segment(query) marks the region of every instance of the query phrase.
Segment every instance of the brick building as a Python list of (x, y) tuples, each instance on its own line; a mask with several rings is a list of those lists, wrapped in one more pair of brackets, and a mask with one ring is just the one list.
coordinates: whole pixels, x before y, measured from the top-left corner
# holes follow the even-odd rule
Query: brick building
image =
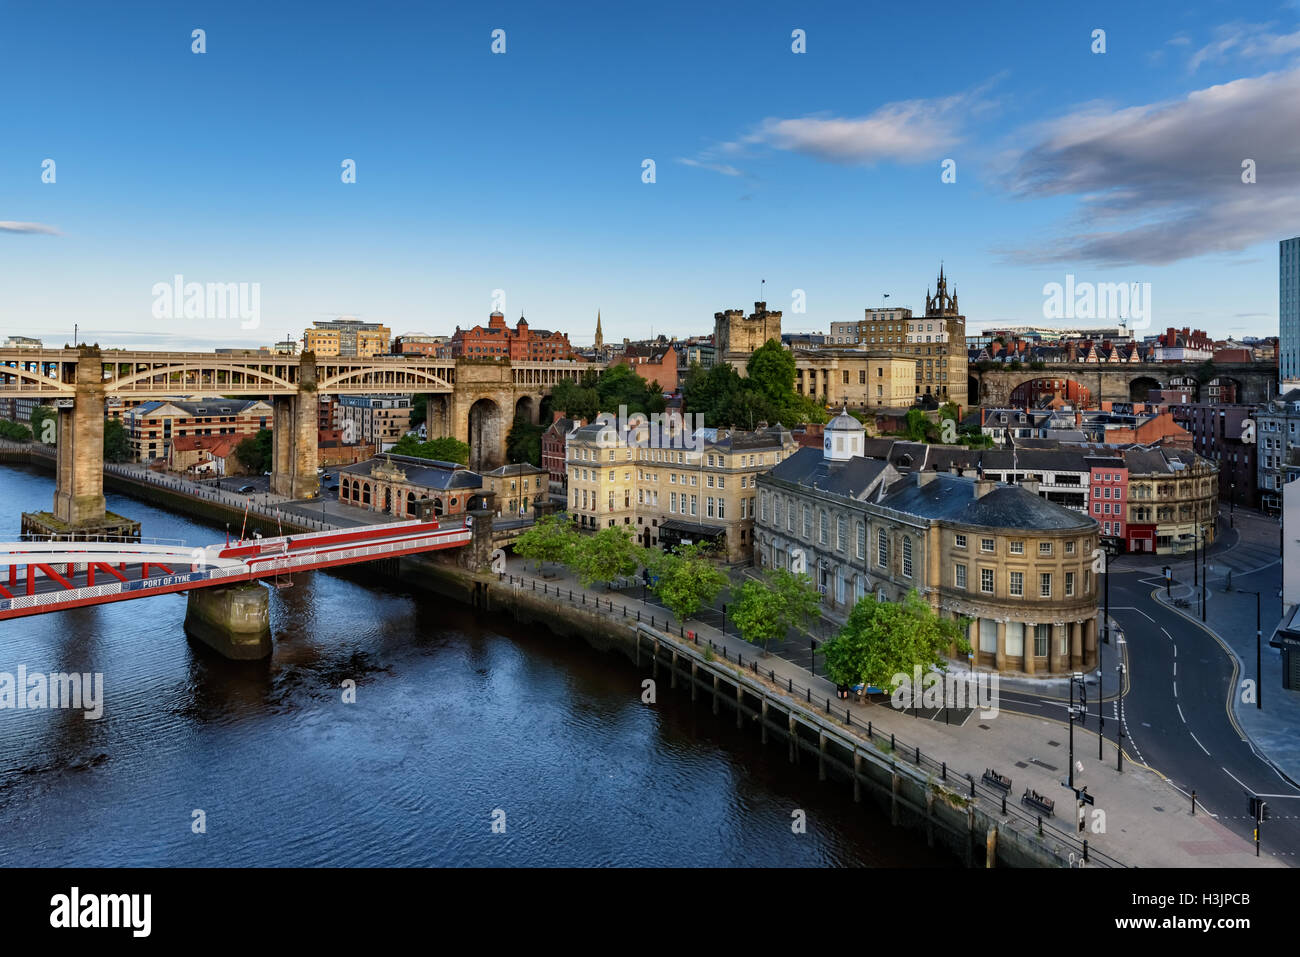
[(537, 361), (566, 360), (575, 358), (566, 333), (545, 330), (532, 330), (522, 315), (513, 330), (508, 327), (502, 313), (492, 312), (487, 327), (478, 325), (464, 331), (458, 325), (450, 340), (451, 357), (507, 359), (511, 361)]

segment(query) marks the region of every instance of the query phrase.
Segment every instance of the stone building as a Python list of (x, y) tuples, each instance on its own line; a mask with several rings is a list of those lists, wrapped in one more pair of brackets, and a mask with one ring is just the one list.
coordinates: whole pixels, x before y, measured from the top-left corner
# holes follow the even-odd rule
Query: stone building
[(338, 499), (340, 503), (389, 514), (396, 518), (419, 518), (419, 502), (430, 499), (434, 515), (457, 516), (480, 506), (491, 497), (485, 496), (482, 476), (460, 464), (398, 455), (387, 455), (369, 461), (342, 467), (338, 470)]
[(341, 432), (345, 444), (352, 443), (372, 445), (382, 452), (396, 443), (409, 431), (412, 407), (412, 397), (408, 395), (339, 395), (333, 399), (334, 427)]
[(1295, 451), (1300, 445), (1300, 389), (1293, 389), (1263, 405), (1256, 416), (1256, 437), (1257, 486), (1259, 490), (1261, 507), (1273, 514), (1281, 513), (1283, 486), (1300, 474), (1298, 457)]
[(550, 361), (570, 359), (574, 356), (566, 333), (547, 330), (533, 330), (521, 315), (514, 330), (509, 329), (502, 313), (495, 311), (490, 314), (488, 327), (477, 325), (463, 331), (458, 325), (450, 340), (451, 356), (456, 357), (507, 359), (514, 361)]
[(916, 401), (915, 361), (886, 353), (843, 349), (795, 353), (795, 391), (832, 407), (843, 406), (859, 409), (909, 407)]
[(527, 463), (505, 465), (481, 474), (483, 492), (490, 495), (495, 516), (521, 518), (533, 518), (538, 506), (548, 501), (548, 479), (546, 470)]
[(1092, 569), (1100, 529), (1090, 517), (1040, 499), (1032, 485), (1008, 485), (946, 471), (908, 470), (861, 454), (867, 443), (860, 423), (843, 413), (826, 428), (822, 451), (805, 447), (759, 478), (759, 504), (753, 546), (757, 565), (807, 571), (822, 594), (826, 614), (842, 621), (858, 599), (869, 593), (882, 600), (898, 601), (914, 588), (938, 615), (969, 620), (969, 637), (979, 666), (1040, 677), (1096, 667), (1098, 583)]
[(736, 309), (715, 313), (714, 350), (715, 363), (729, 363), (742, 375), (746, 375), (746, 365), (751, 354), (771, 339), (781, 342), (781, 311), (767, 311), (766, 302), (755, 302), (753, 313), (746, 317), (742, 310)]
[(689, 436), (674, 435), (656, 436), (648, 428), (617, 437), (603, 424), (593, 423), (568, 434), (568, 510), (583, 528), (594, 529), (619, 525), (632, 527), (640, 545), (661, 547), (706, 542), (714, 545), (729, 563), (750, 559), (758, 477), (798, 448), (789, 430), (779, 425), (750, 432), (700, 429)]
[(312, 328), (305, 330), (303, 339), (304, 351), (314, 352), (318, 357), (366, 357), (388, 353), (391, 333), (389, 328), (379, 323), (369, 323), (351, 319), (315, 321)]
[(130, 447), (133, 460), (143, 462), (155, 459), (169, 459), (172, 442), (182, 437), (193, 436), (213, 437), (229, 435), (244, 437), (255, 435), (260, 429), (272, 427), (272, 407), (266, 400), (213, 397), (184, 400), (160, 400), (143, 402), (122, 412), (121, 417)]

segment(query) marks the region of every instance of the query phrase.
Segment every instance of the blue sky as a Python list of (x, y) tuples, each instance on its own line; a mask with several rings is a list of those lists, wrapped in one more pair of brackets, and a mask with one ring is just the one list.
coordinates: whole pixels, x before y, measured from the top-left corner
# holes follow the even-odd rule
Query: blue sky
[[(486, 320), (494, 290), (504, 289), (507, 315), (590, 342), (599, 308), (607, 339), (711, 332), (714, 311), (751, 307), (765, 278), (768, 306), (786, 310), (785, 329), (824, 329), (882, 301), (919, 308), (942, 259), (971, 324), (1041, 323), (1045, 282), (1151, 282), (1153, 327), (1196, 325), (1218, 335), (1277, 334), (1277, 240), (1300, 234), (1300, 7), (1295, 3), (1098, 3), (1079, 11), (1056, 4), (423, 4), (113, 3), (0, 3), (0, 335), (33, 334), (61, 346), (78, 322), (87, 342), (174, 347), (269, 343), (320, 319), (350, 315), (406, 331), (445, 333)], [(237, 319), (154, 319), (152, 286), (179, 273), (189, 282), (259, 282), (262, 325), (246, 332)], [(357, 162), (357, 183), (340, 182), (342, 160)], [(806, 30), (807, 53), (791, 53), (792, 30)], [(206, 54), (191, 53), (193, 29), (206, 30)], [(491, 53), (493, 29), (506, 30), (506, 54)], [(1257, 182), (1241, 183), (1242, 160), (1255, 160)], [(940, 182), (943, 160), (956, 161), (957, 182)], [(790, 312), (794, 289), (806, 292), (807, 313)], [(1106, 30), (1106, 53), (1090, 52), (1095, 28)], [(56, 182), (40, 181), (44, 159), (56, 161)], [(656, 183), (641, 182), (645, 158), (656, 161)]]

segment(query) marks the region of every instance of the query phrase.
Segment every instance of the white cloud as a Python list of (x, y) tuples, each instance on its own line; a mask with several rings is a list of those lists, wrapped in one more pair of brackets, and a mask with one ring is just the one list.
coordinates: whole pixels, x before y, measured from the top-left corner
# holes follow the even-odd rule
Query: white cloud
[(57, 228), (42, 223), (10, 221), (0, 221), (0, 232), (27, 234), (38, 234), (61, 235)]

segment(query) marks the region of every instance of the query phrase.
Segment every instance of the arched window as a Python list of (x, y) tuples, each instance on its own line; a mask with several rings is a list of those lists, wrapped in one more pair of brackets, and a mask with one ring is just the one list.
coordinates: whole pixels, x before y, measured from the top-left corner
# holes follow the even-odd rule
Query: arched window
[(371, 503), (371, 490), (369, 482), (363, 485), (363, 491), (362, 500), (363, 504), (368, 505)]
[(905, 535), (902, 540), (902, 573), (904, 577), (911, 578), (913, 573), (912, 562), (912, 542), (910, 537)]

